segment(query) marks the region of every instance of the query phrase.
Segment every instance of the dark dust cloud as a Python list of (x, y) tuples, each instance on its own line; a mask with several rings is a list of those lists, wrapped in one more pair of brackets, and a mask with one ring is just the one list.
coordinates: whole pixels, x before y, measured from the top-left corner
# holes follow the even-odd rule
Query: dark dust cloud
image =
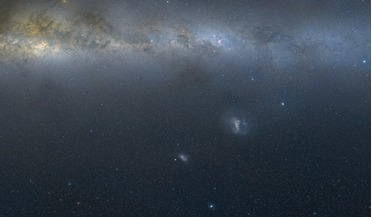
[(370, 48), (370, 0), (250, 1), (211, 1), (177, 0), (147, 1), (0, 0), (0, 216), (287, 216), (370, 216)]

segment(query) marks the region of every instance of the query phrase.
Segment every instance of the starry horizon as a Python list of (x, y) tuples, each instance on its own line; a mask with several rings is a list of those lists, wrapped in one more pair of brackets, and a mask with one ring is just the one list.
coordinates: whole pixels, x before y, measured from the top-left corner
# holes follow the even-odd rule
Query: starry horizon
[(284, 1), (184, 1), (179, 0), (151, 1), (80, 1), (64, 0), (16, 1), (0, 0), (0, 177), (0, 216), (370, 216), (370, 199), (370, 131), (371, 6), (369, 1), (334, 0)]

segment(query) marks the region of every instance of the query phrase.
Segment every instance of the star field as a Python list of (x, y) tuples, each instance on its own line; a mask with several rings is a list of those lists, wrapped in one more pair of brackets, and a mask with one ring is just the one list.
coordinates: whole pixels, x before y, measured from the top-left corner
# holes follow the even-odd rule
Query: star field
[(66, 0), (16, 1), (0, 0), (0, 178), (0, 216), (370, 216), (370, 83), (371, 45), (370, 30), (370, 2), (345, 0), (329, 1), (312, 0), (306, 1), (245, 1), (192, 1), (175, 0), (163, 1), (78, 1)]

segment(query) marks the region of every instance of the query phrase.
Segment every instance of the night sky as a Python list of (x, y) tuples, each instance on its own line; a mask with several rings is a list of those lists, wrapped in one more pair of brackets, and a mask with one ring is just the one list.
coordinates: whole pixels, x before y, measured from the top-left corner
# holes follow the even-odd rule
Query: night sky
[(371, 92), (371, 2), (367, 0), (200, 0), (123, 1), (73, 0), (0, 0), (0, 216), (158, 216), (203, 217), (210, 216), (245, 217), (370, 216), (371, 206)]

